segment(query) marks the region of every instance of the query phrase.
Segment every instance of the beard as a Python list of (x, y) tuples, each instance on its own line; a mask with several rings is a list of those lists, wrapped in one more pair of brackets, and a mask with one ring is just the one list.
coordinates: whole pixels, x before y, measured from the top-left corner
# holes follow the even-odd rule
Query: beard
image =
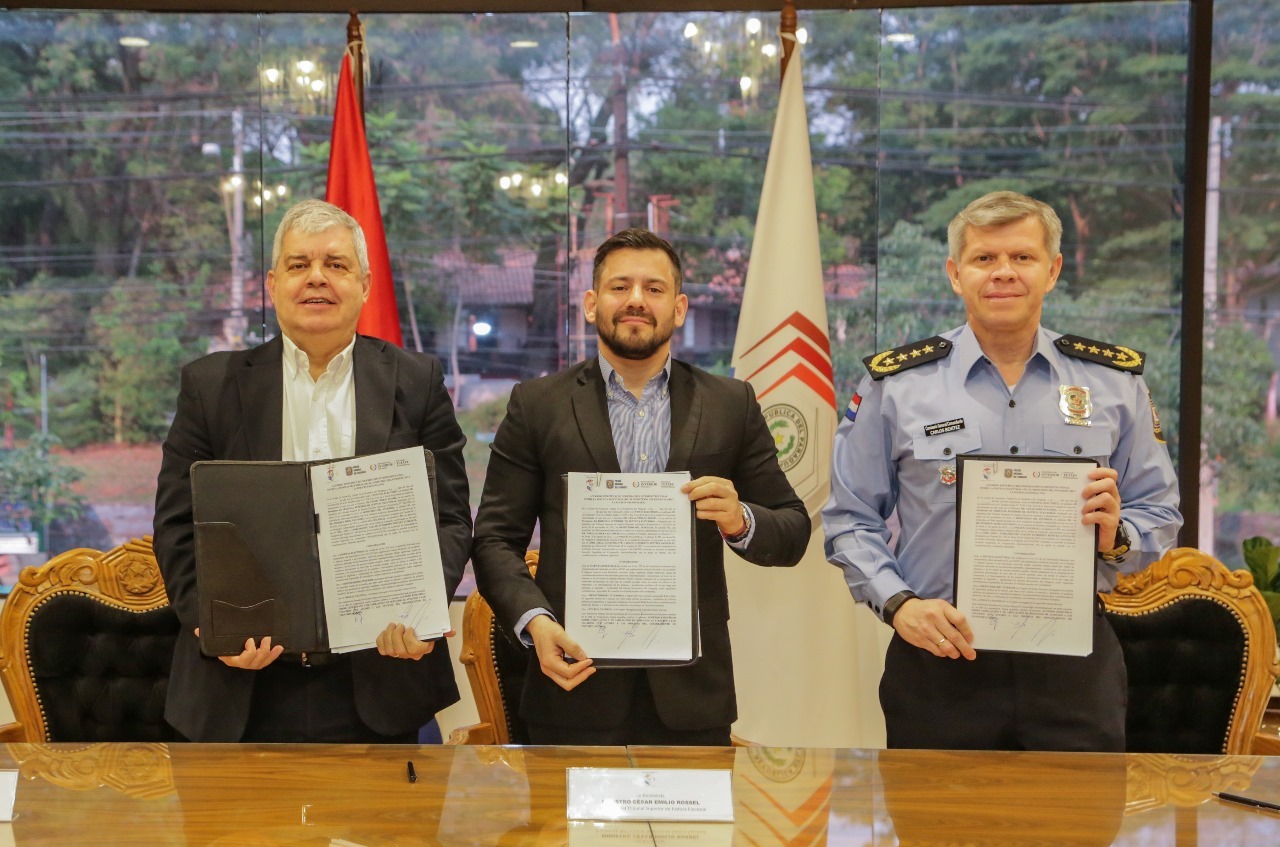
[[(604, 326), (603, 322), (597, 321), (597, 330), (600, 342), (619, 358), (631, 360), (644, 360), (654, 355), (671, 339), (674, 329), (674, 321), (661, 326), (648, 312), (624, 311), (615, 314), (609, 321), (609, 327)], [(631, 327), (620, 328), (617, 321), (629, 317), (645, 317), (650, 323), (651, 331), (647, 336), (642, 332), (637, 334)]]

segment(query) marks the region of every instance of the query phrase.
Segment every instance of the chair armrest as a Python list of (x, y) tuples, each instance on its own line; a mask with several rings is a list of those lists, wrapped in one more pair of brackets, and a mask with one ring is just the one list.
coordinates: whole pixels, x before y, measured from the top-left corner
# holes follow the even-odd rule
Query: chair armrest
[(487, 745), (494, 745), (498, 743), (496, 733), (492, 724), (485, 722), (457, 728), (451, 734), (446, 745), (468, 745), (472, 746)]
[(1272, 732), (1263, 731), (1255, 734), (1253, 738), (1250, 751), (1252, 755), (1267, 755), (1269, 756), (1280, 755), (1280, 736)]
[(0, 742), (8, 743), (11, 742), (22, 742), (26, 741), (26, 731), (24, 725), (20, 722), (15, 721), (0, 725)]

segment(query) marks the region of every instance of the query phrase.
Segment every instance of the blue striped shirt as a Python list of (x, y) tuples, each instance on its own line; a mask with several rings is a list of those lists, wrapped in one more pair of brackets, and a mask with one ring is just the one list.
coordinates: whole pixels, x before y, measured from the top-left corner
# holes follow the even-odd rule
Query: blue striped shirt
[(602, 355), (597, 358), (605, 381), (608, 411), (615, 450), (622, 473), (649, 473), (665, 471), (670, 453), (671, 433), (671, 406), (669, 392), (671, 361), (669, 356), (662, 370), (650, 379), (643, 389), (641, 398), (637, 398), (625, 386), (623, 380)]

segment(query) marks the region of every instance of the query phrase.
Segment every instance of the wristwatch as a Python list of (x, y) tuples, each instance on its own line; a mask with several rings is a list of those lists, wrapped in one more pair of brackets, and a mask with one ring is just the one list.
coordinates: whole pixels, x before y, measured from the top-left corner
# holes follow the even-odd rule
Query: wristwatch
[(721, 535), (726, 542), (732, 544), (740, 543), (747, 538), (751, 531), (752, 525), (751, 511), (746, 508), (745, 504), (740, 504), (744, 523), (739, 532), (733, 535), (728, 535), (722, 531)]
[(902, 605), (907, 601), (911, 599), (918, 599), (918, 595), (909, 590), (903, 590), (891, 596), (888, 601), (884, 604), (882, 612), (882, 620), (887, 624), (891, 626), (894, 617)]
[(1100, 553), (1102, 559), (1110, 563), (1120, 563), (1124, 561), (1124, 556), (1131, 550), (1131, 541), (1126, 530), (1124, 520), (1118, 522), (1113, 549)]

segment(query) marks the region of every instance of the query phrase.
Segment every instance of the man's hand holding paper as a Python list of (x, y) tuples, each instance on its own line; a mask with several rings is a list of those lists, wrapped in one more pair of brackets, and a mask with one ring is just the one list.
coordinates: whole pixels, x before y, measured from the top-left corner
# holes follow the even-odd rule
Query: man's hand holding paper
[[(417, 661), (431, 653), (435, 646), (437, 640), (419, 640), (413, 627), (400, 623), (391, 623), (376, 637), (375, 644), (380, 655)], [(451, 637), (455, 634), (454, 629), (443, 633), (445, 638)]]
[(1085, 487), (1081, 495), (1085, 501), (1083, 523), (1087, 525), (1098, 525), (1097, 551), (1101, 553), (1111, 551), (1116, 546), (1115, 541), (1120, 519), (1121, 499), (1118, 488), (1118, 472), (1113, 468), (1105, 468), (1100, 467), (1092, 470), (1086, 475), (1090, 481)]
[(736, 490), (732, 481), (721, 477), (703, 476), (686, 483), (680, 490), (687, 494), (696, 507), (696, 517), (701, 520), (711, 520), (716, 522), (721, 532), (727, 536), (740, 535), (746, 528), (742, 507)]
[[(538, 615), (531, 620), (526, 629), (533, 641), (542, 672), (564, 690), (573, 690), (597, 671), (586, 652), (579, 644), (569, 637), (563, 628), (548, 615)], [(566, 661), (566, 657), (574, 659), (572, 663)]]

